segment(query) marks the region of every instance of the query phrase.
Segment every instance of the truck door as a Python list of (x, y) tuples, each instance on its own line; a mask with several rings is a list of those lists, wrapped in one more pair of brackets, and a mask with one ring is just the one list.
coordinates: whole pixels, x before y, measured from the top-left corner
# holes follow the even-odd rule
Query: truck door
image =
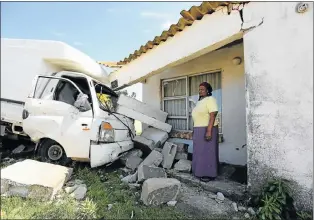
[(90, 138), (91, 127), (93, 118), (92, 108), (83, 110), (74, 106), (77, 99), (78, 95), (82, 93), (78, 86), (70, 80), (63, 78), (57, 77), (37, 76), (33, 83), (32, 91), (25, 103), (25, 106), (23, 114), (23, 130), (36, 142), (43, 138), (49, 138), (60, 144), (68, 157), (85, 158), (85, 159), (89, 158)]

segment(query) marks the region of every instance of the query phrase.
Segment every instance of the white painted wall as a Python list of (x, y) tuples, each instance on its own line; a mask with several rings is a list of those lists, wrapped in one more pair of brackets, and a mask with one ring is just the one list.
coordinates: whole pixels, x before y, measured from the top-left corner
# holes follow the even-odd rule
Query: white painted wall
[(248, 167), (249, 185), (254, 189), (258, 189), (262, 183), (270, 177), (286, 178), (295, 182), (292, 186), (298, 207), (312, 210), (313, 206), (313, 88), (313, 3), (308, 3), (310, 6), (309, 11), (303, 14), (296, 13), (296, 2), (274, 2), (268, 3), (254, 2), (246, 6), (244, 10), (244, 19), (249, 20), (263, 17), (264, 23), (244, 35), (244, 47), (246, 82), (248, 151)]
[[(232, 164), (241, 165), (245, 165), (247, 161), (246, 152), (246, 147), (242, 148), (243, 145), (246, 144), (246, 133), (245, 110), (245, 94), (244, 65), (243, 63), (237, 66), (232, 63), (232, 59), (235, 57), (243, 57), (243, 45), (241, 44), (232, 47), (209, 53), (184, 64), (168, 69), (157, 75), (148, 78), (146, 83), (143, 86), (143, 102), (151, 105), (157, 108), (161, 108), (161, 80), (175, 77), (195, 74), (220, 69), (222, 70), (222, 126), (225, 142), (220, 144), (220, 161)], [(239, 151), (235, 149), (239, 147)]]

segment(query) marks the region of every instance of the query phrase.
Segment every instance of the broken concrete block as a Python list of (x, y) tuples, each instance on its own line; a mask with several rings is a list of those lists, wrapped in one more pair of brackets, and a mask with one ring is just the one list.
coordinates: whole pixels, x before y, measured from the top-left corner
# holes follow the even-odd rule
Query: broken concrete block
[(141, 186), (141, 184), (134, 183), (130, 183), (128, 184), (131, 189), (139, 189)]
[(247, 211), (249, 212), (249, 214), (253, 216), (257, 214), (256, 213), (252, 207), (249, 207)]
[(152, 107), (152, 106), (122, 94), (119, 97), (118, 101), (118, 105), (126, 106), (128, 108), (136, 111), (143, 114), (160, 121), (165, 123), (168, 113), (160, 110), (160, 109)]
[(238, 212), (238, 208), (236, 203), (234, 202), (233, 201), (232, 205), (235, 211)]
[(135, 183), (137, 181), (138, 173), (136, 172), (133, 174), (131, 174), (121, 179), (122, 182), (127, 183)]
[(244, 217), (247, 219), (251, 218), (250, 217), (249, 213), (245, 213)]
[(188, 153), (188, 144), (183, 143), (179, 143), (175, 142), (173, 143), (177, 145), (177, 153)]
[(149, 166), (153, 165), (157, 167), (160, 165), (163, 159), (163, 155), (159, 152), (155, 150), (153, 150), (144, 160), (139, 166), (138, 168), (139, 170), (139, 167), (145, 165)]
[(238, 210), (241, 212), (243, 212), (247, 210), (246, 207), (240, 206), (239, 205)]
[(76, 189), (71, 193), (71, 196), (75, 198), (76, 200), (80, 200), (84, 199), (87, 191), (87, 186), (84, 184), (80, 184), (82, 185), (78, 185)]
[(145, 152), (149, 152), (153, 150), (155, 145), (153, 141), (141, 136), (135, 136), (133, 140), (134, 144), (135, 142), (135, 147), (138, 148), (139, 148)]
[(164, 145), (162, 152), (163, 158), (162, 166), (167, 169), (170, 169), (172, 166), (177, 150), (177, 145), (174, 144), (170, 142), (166, 142)]
[(181, 172), (184, 172), (189, 173), (191, 170), (192, 162), (188, 160), (182, 159), (178, 161), (174, 166), (174, 170)]
[(28, 198), (33, 198), (45, 200), (52, 199), (57, 192), (61, 189), (65, 182), (67, 182), (71, 175), (73, 170), (72, 168), (68, 168), (63, 166), (40, 162), (33, 160), (26, 159), (24, 161), (15, 163), (1, 170), (1, 185), (8, 185), (6, 194), (11, 195), (24, 196)]
[(166, 178), (167, 176), (167, 175), (164, 169), (159, 167), (143, 165), (144, 166), (140, 166), (138, 170), (138, 182), (141, 182), (147, 179), (152, 178)]
[(143, 152), (139, 149), (132, 149), (131, 151), (127, 152), (122, 156), (120, 158), (121, 163), (124, 165), (126, 165), (127, 158), (133, 156), (141, 157), (143, 156)]
[(177, 203), (177, 201), (171, 201), (167, 202), (168, 207), (169, 206), (173, 206), (172, 207), (176, 205)]
[[(165, 143), (169, 136), (168, 133), (159, 129), (151, 127), (149, 127), (142, 132), (141, 136), (146, 138), (150, 140), (153, 140), (155, 144), (155, 147), (161, 146)], [(159, 141), (159, 145), (158, 143)]]
[(179, 160), (183, 159), (187, 160), (188, 158), (188, 154), (187, 153), (177, 152), (175, 156), (175, 160)]
[(169, 133), (171, 131), (172, 127), (171, 125), (163, 122), (151, 117), (137, 111), (129, 108), (125, 106), (119, 105), (117, 109), (117, 113), (124, 115), (130, 118), (134, 119), (151, 126), (161, 130), (165, 131)]
[(120, 168), (120, 170), (121, 170), (123, 175), (125, 176), (130, 174), (132, 171), (131, 169), (124, 167), (125, 168)]
[(221, 201), (224, 201), (225, 197), (224, 196), (221, 192), (218, 192), (216, 198), (217, 199)]
[(156, 148), (153, 150), (160, 152), (161, 153), (162, 152), (162, 148)]
[(145, 205), (150, 205), (157, 206), (161, 204), (176, 200), (177, 196), (178, 196), (181, 185), (180, 181), (176, 179), (170, 178), (151, 178), (144, 181), (142, 188), (141, 199)]
[(132, 170), (136, 170), (139, 165), (140, 165), (143, 160), (142, 158), (135, 156), (132, 156), (128, 157), (128, 158), (126, 162), (126, 167)]
[(78, 187), (78, 185), (73, 185), (75, 186), (69, 186), (64, 189), (66, 193), (70, 194), (71, 193), (75, 191)]

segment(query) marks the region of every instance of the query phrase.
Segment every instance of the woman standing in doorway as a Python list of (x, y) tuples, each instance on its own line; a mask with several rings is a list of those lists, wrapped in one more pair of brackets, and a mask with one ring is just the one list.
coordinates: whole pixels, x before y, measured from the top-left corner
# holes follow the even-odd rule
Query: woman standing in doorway
[(199, 100), (196, 105), (192, 112), (192, 116), (194, 125), (193, 132), (193, 152), (192, 171), (195, 176), (201, 179), (201, 181), (207, 182), (216, 178), (218, 174), (219, 156), (219, 144), (218, 131), (219, 133), (218, 124), (218, 119), (216, 118), (218, 111), (218, 106), (216, 100), (212, 95), (212, 88), (210, 84), (206, 82), (202, 82), (199, 87)]

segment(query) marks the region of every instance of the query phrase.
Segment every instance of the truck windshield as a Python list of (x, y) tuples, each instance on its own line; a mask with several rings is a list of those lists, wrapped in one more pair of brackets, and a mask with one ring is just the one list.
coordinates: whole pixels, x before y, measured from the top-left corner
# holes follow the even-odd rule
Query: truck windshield
[(118, 95), (112, 90), (106, 86), (101, 84), (94, 81), (94, 87), (98, 98), (99, 106), (102, 110), (106, 111), (110, 111), (112, 112), (116, 111)]

